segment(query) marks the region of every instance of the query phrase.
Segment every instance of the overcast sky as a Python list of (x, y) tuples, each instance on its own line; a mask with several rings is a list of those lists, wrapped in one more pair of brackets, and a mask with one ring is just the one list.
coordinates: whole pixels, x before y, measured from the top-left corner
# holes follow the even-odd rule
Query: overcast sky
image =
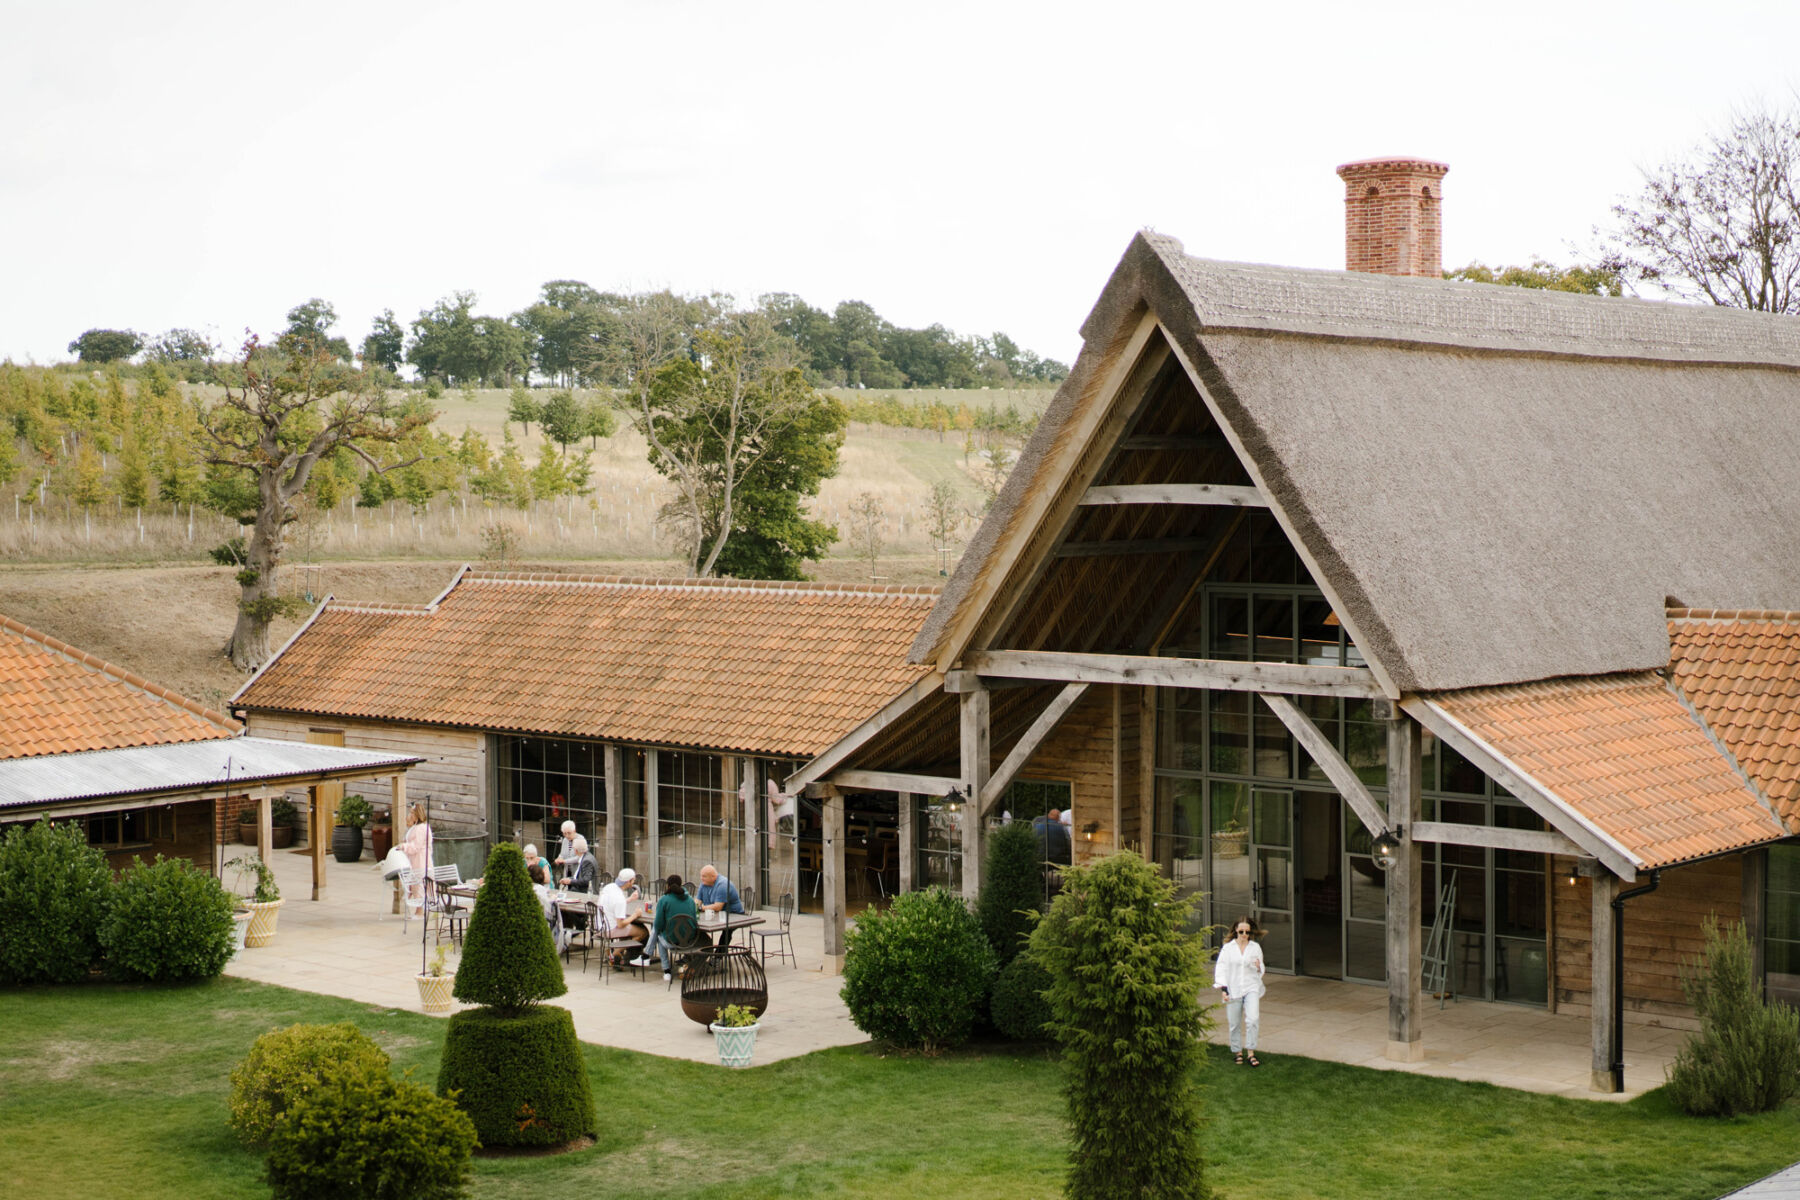
[(1342, 161), (1398, 153), (1446, 161), (1444, 263), (1568, 260), (1646, 168), (1687, 150), (1739, 106), (1788, 103), (1799, 80), (1800, 4), (1787, 2), (1422, 4), (1079, 3), (1048, 4), (519, 0), (511, 4), (317, 0), (304, 6), (219, 3), (9, 3), (0, 67), (0, 359), (52, 361), (87, 327), (200, 328), (232, 346), (311, 295), (332, 301), (353, 344), (385, 306), (406, 322), (453, 289), (475, 290), (481, 312), (506, 313), (529, 304), (544, 280), (575, 277), (603, 289), (797, 293), (821, 307), (860, 298), (902, 326), (941, 322), (963, 334), (1006, 330), (1028, 348), (1069, 361), (1079, 348), (1078, 327), (1135, 229), (1153, 226), (1205, 257), (1342, 268)]

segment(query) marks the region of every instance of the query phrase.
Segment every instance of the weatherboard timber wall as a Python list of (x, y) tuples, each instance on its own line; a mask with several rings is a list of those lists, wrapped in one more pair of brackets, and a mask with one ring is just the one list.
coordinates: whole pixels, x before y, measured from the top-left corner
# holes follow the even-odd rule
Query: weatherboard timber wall
[[(1118, 846), (1113, 837), (1114, 786), (1114, 746), (1112, 686), (1091, 686), (1022, 768), (1018, 778), (1047, 782), (1067, 782), (1071, 785), (1073, 816), (1072, 830), (1074, 861), (1079, 864), (1114, 851)], [(1100, 825), (1090, 842), (1081, 828), (1090, 821)]]
[[(1703, 922), (1714, 913), (1721, 922), (1740, 920), (1742, 910), (1742, 858), (1736, 854), (1663, 871), (1658, 891), (1624, 902), (1624, 1002), (1627, 1021), (1680, 1028), (1697, 1027), (1692, 1010), (1683, 997), (1679, 983), (1681, 966), (1701, 954)], [(1590, 924), (1591, 884), (1586, 878), (1571, 886), (1567, 881), (1568, 859), (1555, 859), (1552, 907), (1557, 1011), (1586, 1015), (1590, 1008), (1592, 979)], [(1620, 885), (1628, 891), (1650, 881), (1646, 872), (1634, 883)]]
[[(345, 747), (419, 756), (426, 759), (406, 773), (407, 801), (423, 802), (429, 795), (433, 822), (485, 831), (489, 817), (487, 734), (475, 731), (253, 711), (245, 715), (249, 735), (301, 742), (314, 730), (343, 730)], [(373, 786), (348, 781), (345, 794), (361, 794), (377, 807), (391, 802), (391, 789), (386, 777)], [(308, 804), (305, 788), (286, 794), (303, 811)], [(395, 813), (396, 842), (404, 825), (403, 816)]]

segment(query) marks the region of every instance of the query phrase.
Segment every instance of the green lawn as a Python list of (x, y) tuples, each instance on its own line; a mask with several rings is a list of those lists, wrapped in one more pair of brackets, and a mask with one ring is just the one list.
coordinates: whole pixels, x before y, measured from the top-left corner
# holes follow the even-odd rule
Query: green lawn
[[(586, 1053), (605, 1132), (596, 1150), (554, 1158), (477, 1160), (474, 1193), (482, 1197), (600, 1196), (733, 1198), (771, 1196), (1052, 1197), (1058, 1195), (1064, 1146), (1056, 1064), (1039, 1054), (976, 1050), (932, 1060), (844, 1048), (740, 1073), (591, 1046)], [(1296, 1059), (1273, 1058), (1259, 1071), (1235, 1068), (1216, 1056), (1207, 1077), (1211, 1178), (1222, 1197), (1364, 1197), (1401, 1191), (1432, 1197), (1713, 1197), (1800, 1158), (1800, 1109), (1734, 1121), (1684, 1119), (1654, 1093), (1628, 1105), (1575, 1101)], [(40, 1196), (48, 1183), (98, 1197), (264, 1197), (259, 1159), (239, 1148), (224, 1123), (228, 1072), (260, 1032), (296, 1021), (354, 1020), (422, 1081), (434, 1078), (444, 1024), (422, 1016), (228, 979), (186, 990), (105, 986), (0, 992), (0, 1195)]]

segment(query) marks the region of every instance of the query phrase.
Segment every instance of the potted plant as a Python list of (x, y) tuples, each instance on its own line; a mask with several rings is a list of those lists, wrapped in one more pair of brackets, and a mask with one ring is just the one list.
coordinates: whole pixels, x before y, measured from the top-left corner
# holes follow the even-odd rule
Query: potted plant
[(1235, 817), (1227, 820), (1224, 827), (1214, 832), (1212, 836), (1214, 858), (1222, 859), (1244, 857), (1247, 853), (1248, 830), (1242, 827)]
[(290, 847), (295, 839), (295, 829), (299, 814), (293, 803), (284, 797), (276, 797), (271, 804), (271, 847), (275, 849)]
[(757, 1014), (745, 1005), (731, 1004), (719, 1009), (715, 1020), (709, 1027), (715, 1036), (721, 1064), (731, 1068), (744, 1068), (750, 1065), (756, 1034), (760, 1026)]
[(446, 1012), (451, 1010), (455, 973), (448, 971), (445, 964), (446, 948), (442, 945), (438, 945), (427, 972), (416, 975), (423, 1011), (429, 1013)]
[(372, 814), (371, 805), (360, 795), (353, 794), (344, 798), (338, 806), (338, 823), (334, 828), (332, 839), (332, 850), (339, 863), (353, 863), (359, 860), (363, 849), (363, 828), (368, 822)]
[(231, 860), (225, 866), (237, 868), (237, 880), (233, 890), (238, 891), (246, 877), (255, 876), (255, 885), (250, 897), (242, 906), (250, 915), (244, 927), (243, 946), (251, 948), (263, 946), (273, 940), (282, 901), (273, 871), (259, 856), (249, 855)]
[(373, 810), (369, 832), (372, 855), (377, 860), (385, 859), (392, 846), (392, 829), (389, 809), (384, 806)]

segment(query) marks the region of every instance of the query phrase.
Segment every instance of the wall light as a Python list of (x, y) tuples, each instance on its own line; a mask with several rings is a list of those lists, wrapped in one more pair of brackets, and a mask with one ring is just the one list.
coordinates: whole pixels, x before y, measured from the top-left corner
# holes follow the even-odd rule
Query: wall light
[(1091, 821), (1084, 824), (1082, 827), (1086, 840), (1091, 842), (1095, 834), (1100, 828), (1100, 823), (1097, 821)]
[(1402, 831), (1398, 826), (1394, 831), (1384, 830), (1373, 839), (1372, 854), (1376, 866), (1385, 871), (1393, 869), (1400, 862), (1400, 850)]

